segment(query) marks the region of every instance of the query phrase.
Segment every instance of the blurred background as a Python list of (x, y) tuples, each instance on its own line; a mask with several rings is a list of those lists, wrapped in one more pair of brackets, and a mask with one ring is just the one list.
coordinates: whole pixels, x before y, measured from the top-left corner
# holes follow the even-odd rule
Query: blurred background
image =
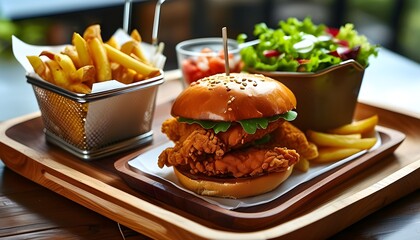
[[(228, 37), (235, 39), (239, 33), (245, 33), (251, 36), (255, 23), (264, 22), (271, 27), (275, 28), (278, 22), (289, 17), (295, 17), (302, 19), (308, 15), (317, 24), (322, 23), (336, 27), (349, 22), (354, 23), (359, 33), (366, 35), (372, 43), (376, 43), (420, 63), (420, 1), (415, 0), (265, 0), (166, 0), (161, 8), (159, 38), (166, 45), (164, 53), (167, 57), (166, 70), (177, 68), (175, 45), (183, 40), (200, 37), (221, 37), (221, 27), (228, 27)], [(27, 43), (53, 45), (57, 44), (70, 43), (73, 32), (82, 33), (87, 26), (96, 23), (101, 25), (103, 38), (107, 39), (114, 33), (117, 28), (122, 28), (123, 24), (124, 0), (57, 0), (53, 1), (39, 0), (0, 0), (0, 58), (7, 59), (13, 59), (11, 51), (11, 35), (16, 35)], [(152, 28), (156, 1), (133, 1), (130, 29), (136, 28), (141, 34), (144, 41), (151, 42)]]

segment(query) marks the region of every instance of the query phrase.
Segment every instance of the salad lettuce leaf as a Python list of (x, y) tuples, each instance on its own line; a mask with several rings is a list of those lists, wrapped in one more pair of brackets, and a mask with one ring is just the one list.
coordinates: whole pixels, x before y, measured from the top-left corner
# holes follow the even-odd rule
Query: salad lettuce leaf
[[(281, 118), (285, 119), (287, 121), (293, 121), (297, 117), (297, 113), (291, 110), (283, 114), (276, 115), (272, 117), (264, 118), (257, 118), (242, 120), (238, 122), (248, 134), (255, 134), (257, 129), (266, 129), (269, 123), (277, 120)], [(178, 120), (180, 122), (184, 122), (190, 124), (194, 124), (194, 123), (198, 124), (205, 129), (213, 129), (216, 134), (220, 132), (226, 132), (232, 124), (231, 122), (218, 121), (202, 120), (198, 120), (179, 117)]]
[[(240, 53), (246, 69), (248, 67), (254, 68), (258, 70), (271, 71), (313, 72), (315, 72), (349, 59), (354, 59), (363, 66), (367, 68), (369, 57), (378, 53), (378, 46), (370, 44), (365, 36), (359, 34), (354, 28), (354, 24), (347, 24), (338, 29), (333, 29), (321, 24), (317, 25), (312, 22), (310, 18), (305, 18), (302, 22), (295, 18), (290, 18), (285, 21), (280, 21), (277, 29), (270, 28), (264, 23), (255, 24), (253, 33), (255, 37), (259, 39), (259, 43), (242, 49)], [(237, 38), (238, 43), (244, 43), (248, 37), (244, 34), (240, 34)]]

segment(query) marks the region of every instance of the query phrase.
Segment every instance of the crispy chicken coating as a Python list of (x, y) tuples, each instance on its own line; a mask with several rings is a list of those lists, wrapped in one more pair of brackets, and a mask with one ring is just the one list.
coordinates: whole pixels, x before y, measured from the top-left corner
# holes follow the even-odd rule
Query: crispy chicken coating
[(211, 157), (205, 159), (204, 161), (190, 162), (190, 173), (195, 174), (200, 173), (209, 176), (219, 175), (223, 176), (236, 177), (258, 176), (270, 172), (280, 172), (285, 171), (299, 160), (299, 154), (294, 150), (278, 147), (271, 148), (265, 147), (252, 147), (232, 151), (227, 153), (221, 159), (215, 159)]
[(211, 154), (216, 158), (224, 155), (226, 147), (214, 133), (213, 131), (208, 131), (202, 128), (198, 128), (200, 129), (193, 130), (190, 134), (185, 137), (180, 137), (181, 141), (175, 141), (175, 146), (166, 149), (159, 155), (158, 162), (158, 166), (161, 168), (166, 165), (167, 166), (186, 165), (190, 162), (194, 162), (199, 161), (200, 156)]
[(216, 134), (211, 130), (207, 130), (196, 124), (179, 123), (174, 117), (165, 121), (162, 126), (162, 132), (166, 134), (170, 140), (175, 141), (175, 146), (166, 149), (159, 155), (158, 164), (159, 167), (180, 165), (189, 166), (191, 173), (201, 173), (209, 176), (218, 175), (222, 175), (238, 177), (253, 176), (269, 172), (275, 172), (284, 171), (299, 160), (299, 154), (294, 150), (283, 148), (280, 143), (248, 148), (240, 148), (244, 145), (261, 138), (267, 134), (282, 128), (284, 120), (280, 120), (270, 123), (266, 129), (258, 129), (255, 134), (247, 134), (240, 125), (234, 125), (227, 131)]
[(256, 140), (273, 131), (285, 121), (281, 120), (278, 120), (269, 124), (266, 129), (258, 129), (255, 134), (249, 134), (245, 132), (239, 124), (234, 125), (229, 128), (228, 131), (215, 134), (212, 129), (208, 130), (204, 129), (197, 124), (190, 124), (178, 122), (175, 118), (171, 118), (162, 123), (162, 132), (166, 134), (171, 141), (175, 142), (175, 147), (166, 149), (159, 155), (158, 164), (159, 167), (186, 164), (189, 162), (195, 162), (205, 154), (207, 155), (212, 154), (215, 159), (221, 158), (225, 153), (235, 148), (239, 148), (245, 144)]
[(304, 133), (299, 129), (289, 122), (285, 122), (271, 134), (271, 141), (274, 146), (278, 145), (292, 149), (295, 149), (299, 153), (301, 157), (308, 159), (312, 159), (318, 156), (318, 150), (316, 145), (308, 141)]

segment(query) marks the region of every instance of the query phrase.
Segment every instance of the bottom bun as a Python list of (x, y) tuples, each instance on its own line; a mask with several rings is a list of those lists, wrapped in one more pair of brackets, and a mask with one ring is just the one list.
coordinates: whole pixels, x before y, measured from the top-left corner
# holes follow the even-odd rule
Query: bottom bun
[(257, 177), (240, 178), (230, 179), (223, 181), (224, 179), (207, 177), (205, 179), (188, 177), (192, 175), (175, 167), (173, 168), (176, 176), (182, 185), (186, 188), (200, 195), (230, 198), (241, 198), (259, 195), (270, 191), (274, 189), (287, 179), (293, 171), (293, 165), (285, 171), (271, 173)]

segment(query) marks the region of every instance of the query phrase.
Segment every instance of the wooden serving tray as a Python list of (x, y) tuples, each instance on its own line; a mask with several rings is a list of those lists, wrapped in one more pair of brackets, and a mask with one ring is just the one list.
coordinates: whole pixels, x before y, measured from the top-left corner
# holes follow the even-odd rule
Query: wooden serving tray
[[(390, 202), (418, 188), (419, 184), (420, 162), (418, 151), (412, 148), (419, 136), (409, 133), (409, 142), (396, 151), (396, 155), (392, 154), (405, 137), (401, 132), (385, 127), (377, 127), (382, 139), (382, 145), (377, 149), (363, 156), (334, 172), (316, 179), (269, 203), (259, 206), (231, 211), (222, 209), (170, 187), (152, 178), (133, 171), (127, 167), (127, 162), (140, 154), (166, 142), (166, 138), (160, 131), (161, 124), (168, 117), (171, 103), (167, 102), (156, 107), (154, 122), (154, 139), (151, 145), (135, 150), (91, 162), (81, 160), (59, 148), (46, 142), (40, 113), (36, 113), (10, 120), (0, 124), (0, 158), (8, 168), (37, 183), (88, 208), (150, 237), (160, 239), (260, 239), (284, 237), (301, 237), (310, 235), (316, 238), (327, 237)], [(335, 228), (324, 228), (325, 224), (334, 224)], [(419, 126), (415, 120), (411, 126)]]
[[(170, 204), (184, 211), (217, 224), (221, 227), (244, 231), (250, 231), (257, 230), (272, 226), (291, 218), (295, 217), (303, 208), (309, 202), (330, 189), (374, 164), (383, 157), (393, 152), (400, 144), (406, 136), (400, 132), (391, 129), (378, 126), (377, 129), (382, 141), (380, 146), (376, 149), (363, 155), (340, 167), (327, 172), (295, 188), (291, 191), (276, 199), (265, 204), (231, 210), (217, 206), (184, 191), (176, 187), (172, 184), (164, 180), (146, 173), (129, 165), (129, 161), (133, 160), (131, 156), (122, 158), (115, 163), (115, 167), (119, 171), (121, 176), (131, 187), (165, 203)], [(147, 148), (139, 154), (142, 154), (151, 148)], [(157, 162), (157, 158), (149, 160)]]

